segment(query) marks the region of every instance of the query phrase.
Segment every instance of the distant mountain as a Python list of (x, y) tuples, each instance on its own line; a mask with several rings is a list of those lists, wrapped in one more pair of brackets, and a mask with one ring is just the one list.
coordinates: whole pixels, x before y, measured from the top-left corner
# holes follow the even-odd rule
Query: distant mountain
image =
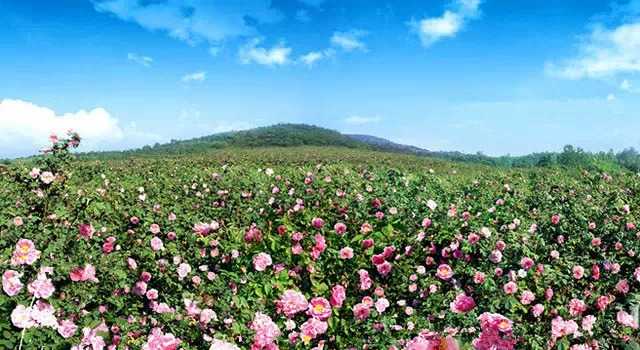
[(409, 153), (420, 155), (426, 155), (434, 153), (424, 149), (409, 145), (399, 144), (383, 138), (369, 135), (357, 134), (346, 134), (344, 135), (352, 139), (366, 144), (379, 150), (392, 151), (392, 152)]
[(169, 154), (187, 154), (234, 147), (244, 148), (275, 147), (318, 146), (328, 146), (354, 148), (375, 149), (375, 147), (333, 130), (306, 124), (277, 124), (271, 126), (254, 128), (249, 130), (225, 132), (186, 140), (173, 140), (169, 143), (150, 145), (141, 148), (119, 152), (97, 152), (85, 153), (86, 156), (117, 156), (140, 155)]
[(150, 145), (137, 149), (118, 152), (99, 152), (85, 153), (84, 156), (113, 157), (124, 157), (132, 155), (191, 154), (232, 147), (247, 148), (270, 147), (321, 146), (356, 148), (433, 157), (453, 160), (483, 162), (488, 162), (491, 158), (480, 155), (470, 155), (457, 152), (434, 152), (414, 146), (399, 144), (383, 138), (369, 135), (357, 134), (343, 134), (334, 130), (306, 124), (278, 124), (269, 126), (240, 131), (234, 131), (214, 134), (202, 137), (185, 140), (173, 140), (169, 143)]
[(123, 151), (82, 153), (81, 157), (101, 159), (126, 158), (132, 156), (144, 156), (185, 155), (202, 153), (218, 149), (235, 148), (284, 147), (311, 146), (343, 147), (354, 149), (362, 149), (409, 154), (462, 162), (468, 162), (508, 167), (560, 166), (581, 167), (609, 171), (622, 167), (640, 172), (640, 153), (631, 148), (616, 154), (609, 152), (590, 153), (569, 145), (565, 146), (562, 152), (549, 152), (537, 153), (521, 156), (510, 156), (492, 157), (479, 153), (471, 154), (454, 151), (432, 151), (413, 146), (396, 143), (380, 137), (360, 134), (343, 134), (334, 130), (303, 124), (278, 124), (249, 130), (220, 133), (186, 140), (173, 140), (168, 143), (151, 145), (136, 149)]

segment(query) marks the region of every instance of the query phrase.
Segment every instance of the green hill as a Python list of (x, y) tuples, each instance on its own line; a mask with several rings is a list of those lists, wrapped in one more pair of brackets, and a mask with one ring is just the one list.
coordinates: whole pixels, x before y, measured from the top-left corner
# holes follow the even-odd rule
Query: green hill
[(98, 159), (127, 158), (132, 156), (153, 157), (160, 157), (168, 155), (184, 155), (203, 154), (225, 150), (229, 150), (282, 147), (290, 148), (304, 146), (358, 149), (410, 155), (454, 161), (505, 167), (564, 166), (574, 168), (584, 168), (605, 171), (613, 171), (624, 168), (640, 172), (640, 154), (631, 148), (618, 153), (610, 152), (591, 153), (580, 148), (568, 145), (560, 152), (550, 152), (536, 153), (520, 156), (508, 156), (493, 157), (478, 153), (473, 154), (454, 151), (433, 151), (396, 143), (383, 138), (368, 135), (354, 134), (343, 134), (334, 130), (306, 124), (278, 124), (246, 130), (221, 133), (185, 140), (173, 140), (168, 143), (145, 146), (141, 148), (123, 151), (82, 153), (80, 157)]
[(213, 150), (229, 148), (287, 147), (310, 146), (329, 146), (353, 148), (372, 148), (368, 144), (351, 138), (336, 131), (306, 124), (278, 124), (273, 126), (261, 127), (248, 130), (227, 132), (185, 140), (173, 140), (169, 143), (157, 144), (136, 149), (118, 152), (94, 152), (82, 154), (86, 156), (101, 156), (112, 157), (134, 155), (187, 154), (205, 152)]

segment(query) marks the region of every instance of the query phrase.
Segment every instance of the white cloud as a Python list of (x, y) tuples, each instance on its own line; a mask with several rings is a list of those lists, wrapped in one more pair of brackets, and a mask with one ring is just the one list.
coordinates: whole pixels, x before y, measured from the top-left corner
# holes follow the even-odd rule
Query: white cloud
[(637, 94), (640, 93), (640, 88), (636, 88), (629, 80), (626, 79), (622, 81), (619, 87), (622, 91), (629, 93)]
[(182, 81), (183, 82), (187, 83), (192, 82), (200, 82), (206, 80), (206, 72), (204, 71), (200, 71), (192, 73), (184, 75), (181, 79)]
[(139, 55), (135, 53), (128, 53), (127, 58), (129, 60), (146, 67), (150, 67), (153, 62), (153, 61), (152, 57)]
[(620, 85), (620, 89), (624, 91), (631, 91), (632, 87), (630, 82), (626, 79), (622, 81)]
[(256, 35), (256, 30), (252, 23), (273, 23), (283, 19), (282, 13), (271, 6), (271, 0), (233, 1), (184, 0), (147, 1), (132, 0), (92, 0), (96, 11), (113, 14), (122, 20), (135, 23), (148, 30), (165, 32), (174, 38), (194, 44), (201, 41), (216, 42), (229, 38), (252, 35)]
[(637, 23), (622, 25), (611, 30), (599, 27), (594, 30), (586, 41), (581, 44), (579, 56), (564, 63), (559, 70), (555, 71), (559, 76), (570, 79), (593, 78), (604, 78), (624, 73), (640, 73), (640, 22)]
[(615, 100), (616, 100), (616, 96), (613, 94), (608, 94), (606, 98), (607, 100), (607, 101), (611, 102)]
[(480, 0), (457, 0), (451, 5), (451, 9), (446, 10), (441, 17), (428, 17), (418, 21), (411, 21), (409, 24), (412, 30), (419, 35), (423, 46), (427, 47), (443, 39), (455, 37), (464, 27), (469, 20), (477, 17), (479, 13)]
[(368, 117), (355, 115), (349, 117), (344, 120), (345, 123), (352, 125), (362, 125), (369, 124), (378, 123), (383, 120), (382, 119), (381, 117), (377, 116)]
[(640, 0), (631, 0), (626, 6), (614, 6), (614, 11), (607, 17), (616, 19), (617, 25), (608, 26), (603, 23), (592, 23), (590, 32), (583, 36), (578, 44), (578, 52), (574, 57), (558, 63), (547, 63), (547, 70), (550, 74), (561, 78), (572, 79), (603, 79), (628, 74), (635, 74), (640, 73)]
[(0, 140), (0, 157), (13, 157), (13, 156), (34, 154), (48, 143), (48, 137), (52, 132), (62, 136), (70, 129), (78, 132), (83, 139), (81, 148), (83, 151), (94, 150), (103, 145), (112, 145), (125, 137), (125, 133), (119, 125), (118, 120), (110, 115), (108, 111), (100, 107), (89, 110), (82, 110), (72, 113), (59, 114), (48, 108), (39, 106), (23, 100), (5, 99), (0, 101), (0, 129), (2, 133)]
[(257, 46), (262, 43), (262, 39), (258, 38), (254, 38), (241, 47), (238, 54), (241, 62), (244, 64), (256, 63), (262, 65), (270, 66), (285, 65), (290, 63), (291, 48), (287, 47), (282, 43), (277, 44), (271, 48), (265, 48)]
[(314, 51), (312, 51), (300, 57), (300, 59), (305, 65), (309, 66), (313, 66), (317, 61), (321, 60), (324, 56), (322, 52)]
[(347, 32), (334, 32), (330, 40), (331, 44), (336, 47), (338, 47), (346, 51), (350, 51), (359, 50), (366, 51), (367, 49), (366, 44), (360, 39), (368, 33), (361, 30), (352, 30)]
[(306, 54), (299, 57), (299, 61), (305, 65), (309, 67), (313, 67), (316, 63), (322, 60), (333, 57), (335, 54), (335, 49), (329, 48), (321, 51), (312, 51)]

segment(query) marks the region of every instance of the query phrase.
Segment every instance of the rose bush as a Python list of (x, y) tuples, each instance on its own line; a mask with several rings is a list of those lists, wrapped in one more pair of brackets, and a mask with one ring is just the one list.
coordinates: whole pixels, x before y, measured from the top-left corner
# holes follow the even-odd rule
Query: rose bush
[(376, 153), (346, 154), (334, 149), (343, 160), (329, 161), (300, 149), (301, 154), (268, 151), (249, 151), (205, 157), (148, 158), (104, 162), (72, 159), (68, 151), (81, 141), (75, 133), (65, 139), (54, 138), (52, 148), (40, 159), (14, 163), (0, 178), (0, 264), (3, 291), (0, 297), (0, 347), (11, 349), (275, 349), (551, 349), (637, 349), (638, 326), (634, 311), (640, 288), (639, 234), (637, 230), (640, 178), (630, 173), (607, 174), (556, 169), (511, 171), (402, 157), (366, 159)]

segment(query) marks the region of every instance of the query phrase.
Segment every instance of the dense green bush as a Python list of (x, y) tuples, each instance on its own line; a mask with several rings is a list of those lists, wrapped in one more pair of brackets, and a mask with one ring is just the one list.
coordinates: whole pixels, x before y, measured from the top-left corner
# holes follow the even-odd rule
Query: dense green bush
[(0, 347), (31, 349), (92, 349), (234, 349), (309, 349), (432, 349), (456, 339), (462, 348), (545, 349), (606, 349), (637, 348), (637, 320), (632, 316), (640, 288), (640, 246), (636, 227), (640, 178), (622, 171), (611, 174), (548, 169), (511, 171), (363, 151), (291, 149), (221, 152), (211, 156), (111, 161), (72, 161), (63, 147), (35, 163), (15, 163), (0, 175), (0, 262), (4, 292), (0, 296)]

